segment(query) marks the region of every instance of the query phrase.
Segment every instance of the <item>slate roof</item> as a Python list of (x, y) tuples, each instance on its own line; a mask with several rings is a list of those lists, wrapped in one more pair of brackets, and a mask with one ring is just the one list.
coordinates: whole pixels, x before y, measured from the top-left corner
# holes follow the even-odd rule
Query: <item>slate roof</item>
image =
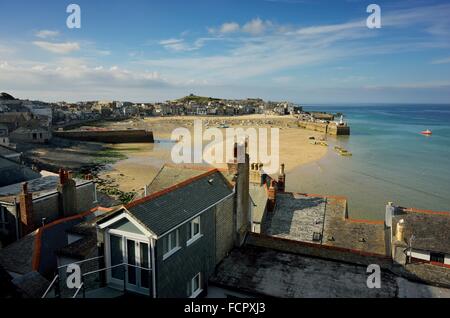
[[(57, 192), (57, 188), (59, 181), (59, 176), (54, 175), (42, 177), (27, 181), (28, 183), (28, 188), (29, 192), (33, 193), (33, 199), (48, 195)], [(12, 197), (17, 196), (21, 193), (22, 189), (22, 182), (8, 185), (9, 186), (0, 187), (0, 200), (2, 200), (6, 197)], [(93, 182), (93, 181), (74, 178), (77, 187)]]
[(396, 228), (399, 221), (403, 219), (405, 223), (404, 236), (407, 245), (409, 241), (412, 234), (415, 237), (412, 243), (414, 249), (450, 254), (450, 213), (443, 212), (427, 213), (402, 211), (393, 218), (393, 233), (396, 233)]
[(398, 287), (394, 275), (389, 272), (381, 271), (381, 288), (367, 289), (367, 267), (353, 264), (276, 251), (267, 248), (245, 245), (238, 249), (234, 249), (218, 266), (214, 274), (210, 279), (210, 284), (254, 295), (285, 298), (392, 298), (396, 296)]
[[(295, 193), (279, 193), (277, 196), (277, 201), (274, 213), (268, 214), (262, 232), (267, 235), (291, 240), (363, 251), (381, 255), (386, 255), (387, 251), (384, 227), (384, 222), (380, 221), (360, 220), (356, 220), (344, 218), (347, 203), (345, 198), (329, 196), (307, 195)], [(315, 235), (318, 241), (314, 240)]]
[[(210, 166), (202, 165), (180, 165), (164, 164), (160, 170), (153, 180), (147, 186), (147, 196), (172, 186), (176, 184), (191, 178), (199, 176), (212, 169)], [(224, 170), (221, 170), (222, 175), (231, 183), (234, 181), (234, 174)], [(144, 193), (140, 193), (136, 198), (140, 198), (144, 197)]]
[(3, 268), (8, 271), (20, 274), (25, 274), (33, 271), (32, 261), (35, 248), (35, 238), (38, 231), (34, 231), (16, 242), (0, 250), (0, 263)]
[[(43, 274), (48, 274), (51, 268), (52, 271), (56, 268), (56, 257), (55, 252), (67, 245), (67, 231), (75, 227), (81, 231), (82, 227), (86, 227), (85, 232), (86, 234), (89, 230), (88, 226), (94, 224), (96, 219), (100, 218), (108, 214), (111, 210), (100, 207), (96, 207), (86, 212), (68, 218), (60, 219), (41, 228), (29, 234), (17, 241), (0, 250), (0, 264), (6, 271), (25, 275), (34, 271), (38, 271)], [(88, 244), (84, 245), (79, 244), (76, 246), (86, 248), (92, 246)], [(81, 226), (77, 227), (80, 223)]]
[(215, 169), (195, 177), (144, 198), (133, 202), (126, 206), (127, 210), (140, 222), (152, 232), (158, 236), (163, 234), (208, 208), (232, 193), (232, 189), (230, 185), (220, 172)]

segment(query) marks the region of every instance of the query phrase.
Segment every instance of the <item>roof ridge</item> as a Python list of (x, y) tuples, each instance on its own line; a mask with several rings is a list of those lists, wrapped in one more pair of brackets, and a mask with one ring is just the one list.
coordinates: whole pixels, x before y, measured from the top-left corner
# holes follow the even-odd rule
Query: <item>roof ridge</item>
[(192, 177), (174, 185), (164, 189), (132, 202), (131, 202), (124, 206), (127, 210), (134, 207), (140, 204), (150, 201), (163, 195), (171, 192), (188, 185), (207, 176), (211, 175), (217, 172), (219, 172), (217, 168), (215, 168), (197, 176)]
[(401, 208), (402, 211), (408, 213), (426, 214), (433, 215), (439, 215), (450, 216), (450, 211), (439, 211), (427, 210), (412, 208)]
[(163, 165), (163, 169), (165, 167), (174, 168), (178, 168), (190, 170), (203, 171), (209, 171), (212, 169), (216, 169), (220, 172), (224, 172), (228, 171), (228, 169), (224, 167), (213, 167), (201, 164), (180, 164), (170, 163), (166, 163)]

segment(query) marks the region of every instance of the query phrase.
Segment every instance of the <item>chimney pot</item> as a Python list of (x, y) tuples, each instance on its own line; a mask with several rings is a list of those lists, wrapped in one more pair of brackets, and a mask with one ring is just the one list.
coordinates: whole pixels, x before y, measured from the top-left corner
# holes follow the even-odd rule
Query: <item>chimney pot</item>
[(273, 212), (275, 207), (276, 201), (276, 197), (277, 193), (276, 185), (274, 180), (273, 179), (270, 183), (270, 186), (268, 190), (268, 208), (269, 212)]
[(22, 193), (24, 194), (28, 193), (28, 184), (29, 183), (25, 182), (23, 183), (22, 184)]

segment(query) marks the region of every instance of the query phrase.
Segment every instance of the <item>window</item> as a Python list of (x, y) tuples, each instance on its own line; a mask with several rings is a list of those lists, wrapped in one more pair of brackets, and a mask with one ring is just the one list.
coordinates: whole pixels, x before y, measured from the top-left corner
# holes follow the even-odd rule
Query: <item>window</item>
[(37, 135), (38, 134), (34, 133), (32, 135), (33, 140), (36, 140), (37, 139)]
[(192, 243), (201, 237), (201, 232), (200, 217), (198, 217), (188, 223), (188, 239), (187, 243), (188, 245)]
[(180, 249), (179, 240), (179, 230), (174, 230), (163, 238), (163, 254), (164, 254), (163, 258), (166, 259)]
[(202, 291), (201, 284), (201, 273), (198, 273), (191, 281), (189, 285), (190, 298), (194, 298), (198, 296)]
[(0, 229), (5, 230), (6, 230), (6, 225), (7, 221), (6, 212), (7, 212), (5, 207), (1, 206), (0, 207)]
[(430, 260), (431, 262), (444, 263), (445, 261), (445, 255), (442, 253), (435, 253), (431, 252), (430, 255)]

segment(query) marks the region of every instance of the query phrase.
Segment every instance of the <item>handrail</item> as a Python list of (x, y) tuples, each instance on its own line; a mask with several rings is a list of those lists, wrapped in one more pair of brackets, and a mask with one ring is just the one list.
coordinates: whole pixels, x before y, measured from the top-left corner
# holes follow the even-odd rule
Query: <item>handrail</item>
[(80, 264), (84, 263), (88, 261), (99, 259), (105, 257), (103, 256), (99, 256), (97, 257), (96, 257), (80, 261), (60, 266), (57, 268), (60, 269), (66, 267), (67, 267), (72, 264)]
[(110, 267), (106, 267), (98, 270), (95, 270), (90, 272), (84, 273), (82, 276), (84, 277), (85, 276), (99, 272), (105, 271), (106, 270), (111, 269), (121, 266), (125, 265), (124, 264), (123, 262), (122, 264), (118, 264)]
[(47, 289), (41, 298), (43, 299), (46, 298), (47, 294), (48, 294), (55, 283), (59, 277), (59, 275), (56, 275)]
[(82, 287), (83, 289), (84, 283), (85, 282), (81, 283), (80, 287), (79, 287), (72, 298), (77, 298), (78, 294), (81, 289)]
[(118, 267), (123, 266), (127, 266), (149, 271), (153, 269), (149, 268), (146, 268), (135, 265), (130, 264), (126, 263), (123, 263), (108, 267), (107, 267), (100, 269), (88, 272), (83, 274), (83, 277), (88, 275), (93, 274), (107, 270), (109, 270)]

